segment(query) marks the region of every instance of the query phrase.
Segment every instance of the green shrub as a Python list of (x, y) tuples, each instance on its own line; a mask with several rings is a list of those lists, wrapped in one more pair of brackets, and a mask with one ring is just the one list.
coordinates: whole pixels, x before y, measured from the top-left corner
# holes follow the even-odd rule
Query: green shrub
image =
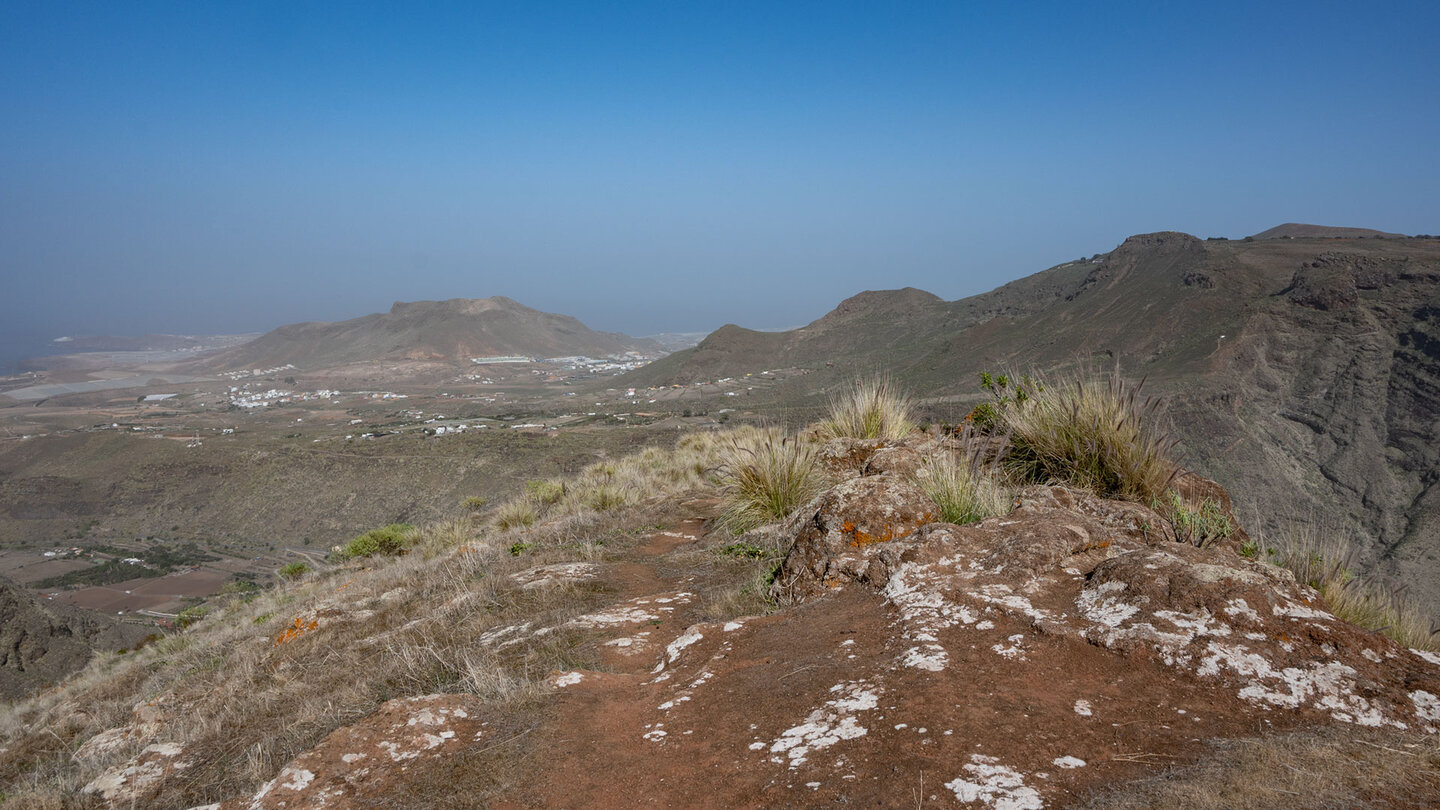
[(1103, 496), (1148, 502), (1162, 498), (1179, 467), (1169, 458), (1174, 441), (1153, 426), (1158, 400), (1139, 396), (1140, 387), (1129, 388), (1115, 375), (1106, 379), (1076, 378), (1057, 384), (1038, 384), (1022, 401), (1017, 397), (998, 406), (1000, 427), (1008, 436), (1011, 447), (1006, 460), (1007, 467), (1019, 480), (1029, 483), (1059, 483), (1091, 490)]
[(464, 509), (471, 512), (478, 512), (483, 510), (488, 504), (488, 498), (481, 496), (468, 496), (462, 500), (461, 504)]
[(209, 612), (207, 607), (195, 605), (183, 609), (176, 615), (176, 625), (181, 628), (186, 628), (194, 624), (204, 618)]
[(337, 561), (376, 556), (400, 556), (407, 552), (416, 539), (415, 527), (409, 524), (391, 524), (384, 527), (373, 529), (354, 538), (332, 555)]
[(823, 438), (902, 439), (915, 431), (915, 424), (911, 415), (911, 405), (908, 397), (896, 390), (886, 378), (867, 381), (857, 381), (846, 393), (831, 403), (829, 416), (818, 424), (818, 432)]
[(279, 576), (283, 579), (290, 580), (296, 579), (309, 571), (311, 567), (305, 562), (301, 561), (297, 561), (288, 564), (280, 568), (278, 572)]
[(941, 521), (958, 524), (972, 523), (993, 516), (1007, 514), (1012, 506), (1010, 493), (984, 465), (982, 459), (966, 452), (967, 458), (958, 459), (948, 454), (938, 455), (927, 460), (914, 477), (915, 484), (939, 507)]
[(763, 559), (771, 555), (771, 551), (761, 546), (751, 543), (734, 543), (726, 546), (720, 550), (722, 554), (738, 558)]
[(511, 556), (521, 556), (533, 547), (533, 543), (523, 542), (524, 541), (514, 543), (509, 547), (508, 551)]
[[(1183, 501), (1179, 494), (1171, 490), (1168, 502), (1156, 509), (1169, 517), (1176, 539), (1202, 548), (1229, 538), (1234, 533), (1234, 528), (1218, 502), (1210, 498), (1203, 498), (1198, 508), (1192, 508)], [(1257, 552), (1253, 548), (1248, 556), (1254, 557)]]
[(768, 522), (782, 518), (820, 493), (827, 483), (816, 465), (815, 448), (772, 430), (760, 432), (747, 440), (733, 440), (719, 471), (725, 504), (720, 524), (735, 535)]

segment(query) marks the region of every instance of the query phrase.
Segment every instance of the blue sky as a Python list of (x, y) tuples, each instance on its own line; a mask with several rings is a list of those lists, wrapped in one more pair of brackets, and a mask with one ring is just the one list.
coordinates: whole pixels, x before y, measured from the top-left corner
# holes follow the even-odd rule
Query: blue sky
[(0, 331), (48, 334), (253, 331), (299, 320), (335, 320), (387, 309), (392, 301), (506, 295), (537, 308), (576, 315), (593, 327), (641, 333), (709, 330), (729, 321), (762, 328), (802, 324), (859, 290), (917, 286), (953, 300), (1069, 259), (1107, 250), (1131, 234), (1165, 229), (1237, 237), (1290, 221), (1440, 233), (1440, 3), (1404, 3), (590, 3), (0, 2)]

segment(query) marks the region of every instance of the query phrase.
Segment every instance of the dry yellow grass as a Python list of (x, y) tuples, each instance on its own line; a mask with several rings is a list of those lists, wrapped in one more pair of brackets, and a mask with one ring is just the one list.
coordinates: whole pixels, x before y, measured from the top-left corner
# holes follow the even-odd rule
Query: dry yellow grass
[[(524, 591), (511, 584), (507, 575), (523, 568), (562, 561), (594, 560), (634, 539), (625, 529), (649, 523), (677, 497), (715, 491), (709, 472), (718, 463), (720, 440), (704, 436), (684, 438), (673, 453), (654, 451), (595, 465), (582, 473), (540, 523), (503, 530), (478, 528), (464, 517), (420, 528), (410, 554), (396, 558), (363, 558), (266, 591), (248, 601), (237, 599), (189, 629), (126, 655), (102, 655), (61, 686), (0, 711), (0, 809), (73, 805), (81, 786), (139, 751), (141, 740), (97, 760), (77, 762), (70, 755), (94, 734), (130, 723), (134, 706), (151, 702), (161, 710), (156, 738), (185, 746), (195, 762), (146, 806), (158, 808), (187, 808), (246, 793), (335, 728), (365, 716), (391, 697), (463, 690), (515, 717), (522, 716), (548, 672), (589, 664), (582, 631), (558, 631), (506, 648), (502, 656), (476, 643), (481, 634), (507, 623), (559, 626), (605, 598), (592, 587), (561, 587)], [(489, 763), (472, 762), (474, 784), (493, 784), (524, 750), (518, 747)], [(510, 553), (518, 543), (526, 549), (522, 557)]]
[(1434, 807), (1440, 792), (1440, 741), (1433, 735), (1394, 735), (1347, 727), (1275, 735), (1253, 739), (1214, 741), (1197, 763), (1101, 792), (1079, 806), (1091, 810), (1275, 810), (1279, 808), (1349, 808), (1357, 810)]

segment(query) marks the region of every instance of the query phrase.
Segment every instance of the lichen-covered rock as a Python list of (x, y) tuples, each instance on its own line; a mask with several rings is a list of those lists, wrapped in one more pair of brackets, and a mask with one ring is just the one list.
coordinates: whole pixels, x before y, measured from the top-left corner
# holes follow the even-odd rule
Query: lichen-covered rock
[[(993, 622), (999, 614), (1044, 636), (1075, 638), (1129, 656), (1149, 657), (1203, 682), (1224, 684), (1243, 700), (1265, 709), (1280, 708), (1321, 713), (1336, 721), (1430, 731), (1440, 726), (1440, 674), (1433, 662), (1385, 638), (1341, 621), (1324, 609), (1313, 590), (1297, 583), (1287, 571), (1241, 557), (1223, 548), (1200, 548), (1173, 541), (1149, 528), (1161, 518), (1141, 505), (1110, 501), (1056, 486), (1026, 489), (1015, 512), (965, 527), (936, 523), (913, 534), (898, 555), (876, 558), (888, 566), (883, 574), (847, 578), (877, 588), (901, 611), (903, 632), (913, 645), (903, 660), (905, 665), (939, 672), (950, 659), (943, 633)], [(996, 652), (1023, 656), (1028, 636), (1021, 633)]]
[(441, 758), (476, 742), (483, 734), (479, 719), (473, 715), (473, 699), (463, 695), (432, 695), (391, 700), (357, 723), (334, 731), (318, 745), (294, 759), (247, 800), (221, 803), (228, 810), (274, 810), (321, 807), (342, 809), (375, 806), (408, 768)]
[(913, 475), (920, 467), (923, 461), (920, 453), (908, 446), (899, 445), (881, 447), (871, 454), (861, 471), (861, 476), (870, 476), (888, 474), (899, 476)]
[(899, 552), (892, 542), (906, 537), (937, 518), (938, 511), (933, 502), (910, 482), (888, 475), (851, 479), (831, 488), (799, 511), (784, 524), (784, 532), (793, 542), (773, 586), (773, 592), (779, 597), (790, 599), (811, 595), (839, 585), (842, 579), (864, 577), (874, 558), (883, 553), (893, 556)]
[(897, 446), (897, 443), (882, 439), (859, 439), (842, 437), (830, 440), (820, 449), (816, 456), (816, 463), (825, 474), (837, 480), (843, 480), (860, 476), (866, 465), (874, 454), (884, 447)]
[(149, 745), (140, 754), (123, 764), (107, 770), (84, 787), (81, 793), (98, 797), (104, 801), (107, 807), (134, 807), (145, 806), (171, 774), (189, 768), (192, 763), (185, 755), (182, 745), (167, 742)]

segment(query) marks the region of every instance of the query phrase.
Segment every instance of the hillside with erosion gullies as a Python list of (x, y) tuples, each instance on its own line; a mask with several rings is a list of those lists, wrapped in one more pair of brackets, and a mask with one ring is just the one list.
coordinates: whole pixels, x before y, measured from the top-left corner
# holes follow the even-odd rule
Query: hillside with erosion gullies
[(1271, 534), (1298, 520), (1318, 533), (1336, 535), (1356, 549), (1355, 569), (1391, 578), (1440, 611), (1440, 385), (1440, 240), (1422, 237), (1352, 238), (1352, 230), (1285, 225), (1243, 241), (1205, 240), (1173, 231), (1131, 237), (1108, 254), (1066, 263), (977, 296), (949, 302), (914, 289), (860, 293), (812, 324), (787, 333), (756, 333), (730, 325), (693, 347), (630, 373), (623, 382), (641, 387), (745, 375), (783, 366), (809, 371), (765, 392), (784, 411), (822, 406), (831, 391), (857, 375), (882, 370), (923, 397), (930, 418), (959, 422), (978, 399), (977, 375), (981, 371), (1117, 367), (1165, 400), (1168, 422), (1190, 467), (1227, 485), (1248, 522)]
[(1314, 537), (1258, 538), (1223, 486), (1176, 465), (1152, 405), (1118, 379), (1088, 378), (1045, 386), (991, 376), (984, 405), (964, 429), (921, 428), (904, 392), (881, 381), (851, 388), (822, 420), (791, 432), (754, 427), (688, 433), (671, 445), (594, 463), (572, 476), (532, 480), (517, 497), (448, 521), (380, 527), (285, 573), (283, 585), (233, 595), (176, 632), (126, 654), (103, 653), (73, 678), (8, 708), (0, 725), (0, 808), (14, 808), (761, 807), (1151, 808), (1432, 807), (1440, 800), (1440, 658), (1427, 624), (1392, 593), (1346, 575)]
[(487, 298), (395, 303), (390, 311), (334, 323), (300, 323), (279, 327), (246, 344), (203, 361), (204, 368), (224, 370), (291, 366), (302, 371), (331, 368), (348, 364), (399, 361), (465, 365), (477, 357), (514, 356), (534, 357), (591, 356), (603, 357), (633, 351), (658, 353), (660, 346), (652, 341), (592, 330), (573, 317), (538, 311), (503, 296)]

